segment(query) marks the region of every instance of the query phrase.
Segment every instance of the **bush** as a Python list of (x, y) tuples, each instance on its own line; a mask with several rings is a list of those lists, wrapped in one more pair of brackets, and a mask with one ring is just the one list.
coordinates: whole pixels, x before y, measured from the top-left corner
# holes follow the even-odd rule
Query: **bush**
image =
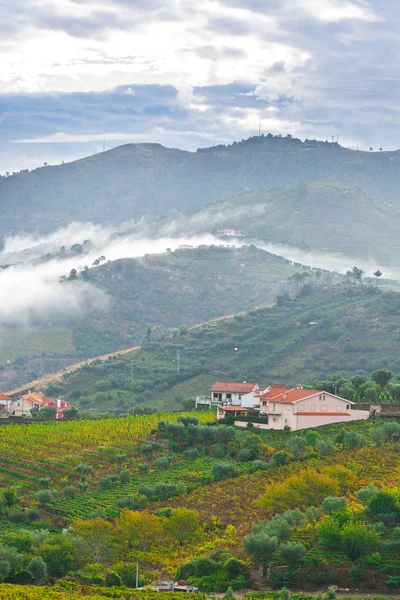
[(122, 484), (125, 484), (129, 482), (130, 480), (130, 472), (127, 470), (123, 470), (125, 471), (121, 471), (119, 475), (119, 479)]
[(237, 455), (237, 460), (240, 462), (249, 462), (255, 459), (257, 456), (254, 450), (250, 449), (241, 449)]
[(283, 561), (290, 567), (296, 567), (300, 561), (305, 557), (306, 551), (304, 545), (300, 542), (293, 541), (281, 544), (279, 551), (280, 556)]
[(238, 469), (234, 464), (230, 463), (216, 463), (212, 468), (212, 474), (215, 480), (221, 480), (238, 476)]
[(360, 566), (356, 565), (348, 569), (348, 573), (350, 580), (351, 581), (353, 585), (358, 586), (362, 582), (365, 577), (365, 574), (360, 567)]
[(188, 449), (183, 452), (183, 456), (184, 460), (189, 461), (193, 461), (200, 457), (200, 453), (197, 448), (191, 448), (189, 449)]
[(360, 489), (357, 493), (357, 497), (362, 503), (366, 504), (370, 499), (371, 498), (377, 494), (378, 490), (378, 489), (375, 485), (371, 484), (369, 484), (369, 485), (365, 487)]
[(154, 464), (157, 469), (161, 470), (165, 470), (169, 469), (170, 465), (170, 460), (166, 457), (162, 457), (155, 459)]
[(35, 581), (35, 583), (40, 584), (44, 582), (47, 578), (48, 574), (47, 566), (44, 560), (40, 556), (36, 556), (30, 560), (27, 566), (27, 570)]
[(111, 476), (109, 475), (107, 475), (100, 478), (98, 484), (100, 489), (103, 490), (109, 489), (112, 485), (113, 481)]
[(51, 478), (49, 477), (44, 477), (39, 479), (39, 483), (42, 488), (47, 489), (50, 487), (51, 483)]
[(76, 471), (80, 474), (82, 475), (86, 475), (92, 472), (93, 470), (92, 466), (88, 464), (81, 463), (76, 467)]
[(75, 498), (76, 494), (76, 489), (74, 486), (70, 485), (65, 487), (64, 487), (62, 491), (65, 498), (67, 499), (71, 499)]
[(322, 504), (323, 512), (328, 514), (332, 514), (333, 512), (345, 509), (347, 506), (347, 502), (345, 498), (341, 497), (327, 496), (329, 497), (325, 498)]
[(118, 498), (115, 503), (116, 507), (121, 509), (124, 508), (129, 508), (134, 506), (135, 504), (134, 498), (130, 496), (126, 497)]
[(39, 492), (38, 492), (36, 497), (40, 505), (44, 507), (45, 506), (49, 504), (53, 501), (53, 493), (49, 490), (46, 489)]
[(139, 473), (144, 474), (148, 472), (149, 470), (149, 466), (146, 464), (141, 463), (142, 464), (137, 464)]
[(400, 576), (389, 576), (389, 577), (385, 582), (385, 583), (388, 587), (395, 588), (400, 588)]
[(226, 454), (225, 448), (224, 448), (223, 444), (219, 443), (211, 446), (210, 454), (212, 457), (220, 459), (225, 458)]
[(27, 520), (32, 521), (30, 522), (37, 521), (39, 518), (40, 520), (40, 510), (37, 508), (31, 508), (33, 509), (29, 509), (26, 514)]
[(109, 571), (106, 575), (105, 580), (105, 586), (108, 587), (119, 587), (123, 584), (121, 578), (117, 572), (113, 571)]
[(317, 441), (316, 446), (317, 451), (323, 456), (327, 456), (332, 453), (333, 449), (333, 444), (331, 440), (327, 438), (323, 439), (321, 439)]

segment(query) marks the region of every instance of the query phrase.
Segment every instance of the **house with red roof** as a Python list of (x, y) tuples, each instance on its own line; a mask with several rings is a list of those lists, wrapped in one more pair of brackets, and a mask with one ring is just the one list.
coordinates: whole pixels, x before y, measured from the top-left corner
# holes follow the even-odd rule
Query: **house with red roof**
[(283, 429), (288, 426), (293, 431), (334, 423), (350, 421), (369, 418), (369, 411), (357, 410), (352, 409), (353, 402), (322, 390), (304, 389), (301, 385), (291, 389), (270, 388), (259, 395), (260, 415), (268, 416), (268, 429)]
[(0, 393), (0, 414), (3, 413), (8, 413), (8, 411), (12, 401), (12, 399), (5, 394), (4, 393)]

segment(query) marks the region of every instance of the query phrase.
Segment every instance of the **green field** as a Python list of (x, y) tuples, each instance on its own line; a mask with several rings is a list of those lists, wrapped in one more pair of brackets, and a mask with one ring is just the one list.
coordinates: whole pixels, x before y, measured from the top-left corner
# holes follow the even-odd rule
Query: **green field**
[(75, 353), (73, 334), (70, 329), (42, 328), (10, 328), (0, 328), (0, 364), (7, 364), (7, 360), (11, 362), (17, 358), (24, 357), (28, 358), (41, 355), (42, 353), (66, 355)]

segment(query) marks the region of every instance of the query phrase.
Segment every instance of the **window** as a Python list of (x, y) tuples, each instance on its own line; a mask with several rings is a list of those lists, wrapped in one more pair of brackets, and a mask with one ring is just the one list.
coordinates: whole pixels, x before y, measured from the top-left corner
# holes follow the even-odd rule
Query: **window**
[(311, 407), (311, 411), (315, 411), (316, 409), (315, 405), (312, 405)]
[(229, 401), (232, 397), (232, 394), (231, 393), (227, 393), (226, 397)]
[(304, 411), (304, 406), (299, 406), (298, 409), (299, 413), (301, 411)]
[(286, 410), (289, 411), (291, 410), (291, 405), (286, 405)]
[(346, 405), (346, 409), (349, 410), (350, 409), (350, 405)]
[(328, 410), (328, 406), (327, 405), (323, 405), (322, 407), (321, 405), (321, 411), (326, 411)]
[(341, 405), (337, 405), (336, 408), (337, 412), (339, 412), (343, 411), (343, 406)]

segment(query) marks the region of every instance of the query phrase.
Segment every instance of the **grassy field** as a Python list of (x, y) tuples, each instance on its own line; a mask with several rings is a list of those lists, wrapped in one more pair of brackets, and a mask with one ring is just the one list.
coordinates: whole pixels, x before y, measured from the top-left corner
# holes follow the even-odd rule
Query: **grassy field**
[(36, 328), (0, 328), (0, 364), (7, 364), (7, 360), (11, 362), (17, 358), (39, 356), (43, 353), (66, 355), (75, 353), (75, 349), (73, 333), (70, 329)]

